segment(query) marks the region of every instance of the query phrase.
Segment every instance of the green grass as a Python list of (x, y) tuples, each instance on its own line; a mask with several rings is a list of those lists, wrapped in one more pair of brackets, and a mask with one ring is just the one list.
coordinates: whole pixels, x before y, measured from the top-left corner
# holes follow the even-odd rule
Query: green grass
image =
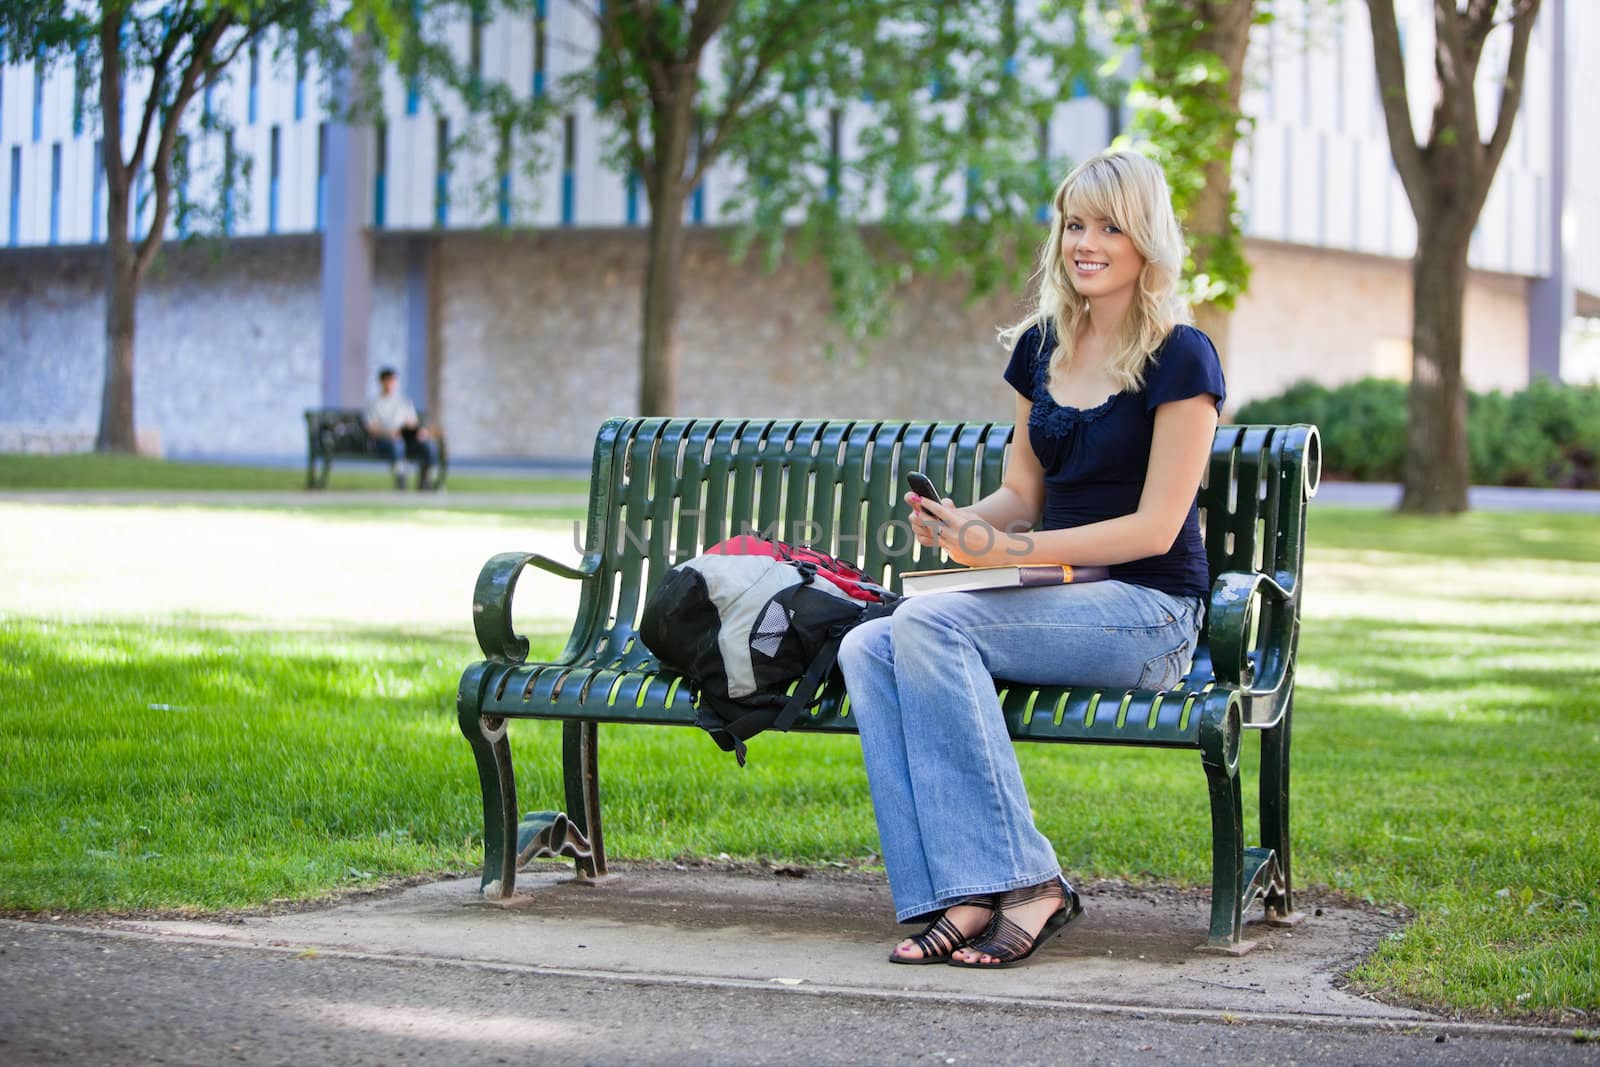
[[(48, 456), (0, 454), (0, 489), (286, 492), (304, 490), (305, 474), (302, 467), (257, 467), (168, 461), (130, 456), (87, 454)], [(448, 488), (454, 492), (587, 496), (587, 475), (566, 478), (478, 476), (456, 472), (449, 475)], [(336, 459), (330, 478), (330, 488), (337, 491), (394, 491), (391, 478), (381, 466), (367, 463), (340, 464)]]
[[(1294, 859), (1297, 883), (1415, 912), (1415, 921), (1353, 972), (1358, 986), (1381, 996), (1457, 1012), (1565, 1021), (1562, 1010), (1600, 1011), (1600, 679), (1600, 544), (1593, 517), (1479, 514), (1432, 522), (1361, 511), (1315, 510), (1294, 741)], [(151, 627), (0, 619), (0, 908), (81, 910), (212, 909), (311, 896), (392, 876), (472, 868), (480, 857), (476, 776), (451, 708), (454, 681), (476, 651), (465, 633), (265, 632), (218, 621)], [(695, 730), (618, 728), (602, 731), (608, 848), (615, 857), (668, 858), (685, 853), (814, 862), (869, 857), (877, 846), (857, 745), (851, 737), (759, 736), (744, 772)], [(1194, 754), (1028, 744), (1020, 750), (1038, 820), (1073, 875), (1203, 885), (1209, 883), (1209, 816), (1203, 775)], [(511, 728), (524, 808), (560, 805), (557, 727), (519, 722)], [(562, 642), (547, 637), (535, 654), (552, 655)]]

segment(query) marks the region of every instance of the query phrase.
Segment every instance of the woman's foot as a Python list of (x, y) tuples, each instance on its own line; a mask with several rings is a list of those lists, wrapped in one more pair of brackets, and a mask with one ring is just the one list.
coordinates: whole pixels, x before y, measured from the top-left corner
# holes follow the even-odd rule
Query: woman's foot
[(995, 914), (993, 898), (984, 897), (964, 900), (948, 908), (937, 917), (923, 931), (900, 942), (889, 957), (890, 962), (904, 964), (930, 964), (948, 962), (954, 952), (967, 944), (973, 937), (987, 929)]
[(1082, 911), (1078, 895), (1063, 879), (1055, 878), (1038, 885), (1007, 891), (996, 898), (996, 911), (988, 927), (966, 946), (953, 951), (949, 962), (956, 966), (985, 968), (1011, 967), (1024, 961)]

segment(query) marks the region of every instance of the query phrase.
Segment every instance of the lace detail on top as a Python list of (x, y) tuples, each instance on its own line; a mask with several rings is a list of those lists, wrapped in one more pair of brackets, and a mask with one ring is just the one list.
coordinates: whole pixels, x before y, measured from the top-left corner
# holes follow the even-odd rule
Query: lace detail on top
[(1051, 437), (1066, 438), (1078, 426), (1094, 422), (1108, 413), (1124, 393), (1113, 394), (1101, 403), (1089, 408), (1078, 408), (1060, 404), (1048, 391), (1047, 377), (1050, 360), (1049, 350), (1036, 352), (1033, 362), (1033, 402), (1029, 417), (1029, 426), (1039, 428)]

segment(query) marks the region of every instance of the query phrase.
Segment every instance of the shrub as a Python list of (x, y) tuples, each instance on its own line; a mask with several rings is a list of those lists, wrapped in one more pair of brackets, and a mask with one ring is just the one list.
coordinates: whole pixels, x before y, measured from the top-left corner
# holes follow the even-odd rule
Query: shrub
[[(1476, 484), (1593, 488), (1600, 484), (1600, 386), (1561, 385), (1539, 377), (1524, 390), (1509, 395), (1498, 392), (1468, 394), (1468, 444), (1471, 479)], [(1240, 423), (1315, 423), (1321, 431), (1326, 476), (1365, 481), (1396, 481), (1402, 476), (1405, 451), (1407, 386), (1392, 380), (1366, 378), (1330, 389), (1310, 381), (1299, 381), (1280, 394), (1243, 404), (1234, 417)]]

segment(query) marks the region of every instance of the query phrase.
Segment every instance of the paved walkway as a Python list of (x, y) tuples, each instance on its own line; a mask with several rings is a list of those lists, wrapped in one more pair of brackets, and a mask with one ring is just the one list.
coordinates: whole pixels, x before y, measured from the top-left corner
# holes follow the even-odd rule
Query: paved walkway
[[(1469, 489), (1468, 499), (1471, 509), (1486, 511), (1527, 511), (1570, 512), (1600, 515), (1600, 491), (1548, 489), (1490, 486), (1476, 486)], [(1318, 503), (1356, 507), (1393, 508), (1398, 505), (1401, 495), (1401, 486), (1390, 483), (1325, 482), (1321, 485), (1316, 499)]]
[[(0, 502), (59, 504), (254, 507), (513, 510), (583, 510), (588, 500), (583, 493), (558, 494), (350, 491), (209, 491), (0, 489)], [(1600, 514), (1600, 491), (1564, 490), (1482, 486), (1469, 490), (1469, 503), (1473, 509), (1488, 511), (1537, 511)], [(1397, 484), (1378, 483), (1323, 482), (1316, 499), (1321, 504), (1353, 507), (1394, 508), (1399, 502), (1401, 490)]]
[(1110, 884), (1085, 887), (1086, 913), (1026, 968), (984, 973), (942, 966), (898, 967), (883, 958), (896, 936), (881, 877), (853, 872), (631, 868), (604, 885), (574, 885), (555, 864), (539, 864), (507, 905), (480, 902), (475, 879), (440, 882), (328, 908), (271, 916), (198, 920), (0, 922), (0, 1060), (7, 1062), (459, 1062), (465, 1058), (598, 1063), (1192, 1063), (1226, 1058), (1230, 1063), (1600, 1063), (1600, 1046), (1575, 1044), (1564, 1031), (1457, 1023), (1341, 990), (1339, 975), (1398, 924), (1396, 919), (1328, 902), (1302, 901), (1317, 914), (1293, 930), (1250, 929), (1258, 949), (1238, 959), (1197, 952), (1207, 918), (1205, 893), (1136, 890)]
[(585, 494), (527, 494), (494, 492), (456, 493), (445, 491), (434, 493), (370, 491), (331, 491), (110, 490), (0, 489), (0, 503), (63, 505), (232, 507), (259, 508), (441, 510), (584, 510), (588, 501)]

